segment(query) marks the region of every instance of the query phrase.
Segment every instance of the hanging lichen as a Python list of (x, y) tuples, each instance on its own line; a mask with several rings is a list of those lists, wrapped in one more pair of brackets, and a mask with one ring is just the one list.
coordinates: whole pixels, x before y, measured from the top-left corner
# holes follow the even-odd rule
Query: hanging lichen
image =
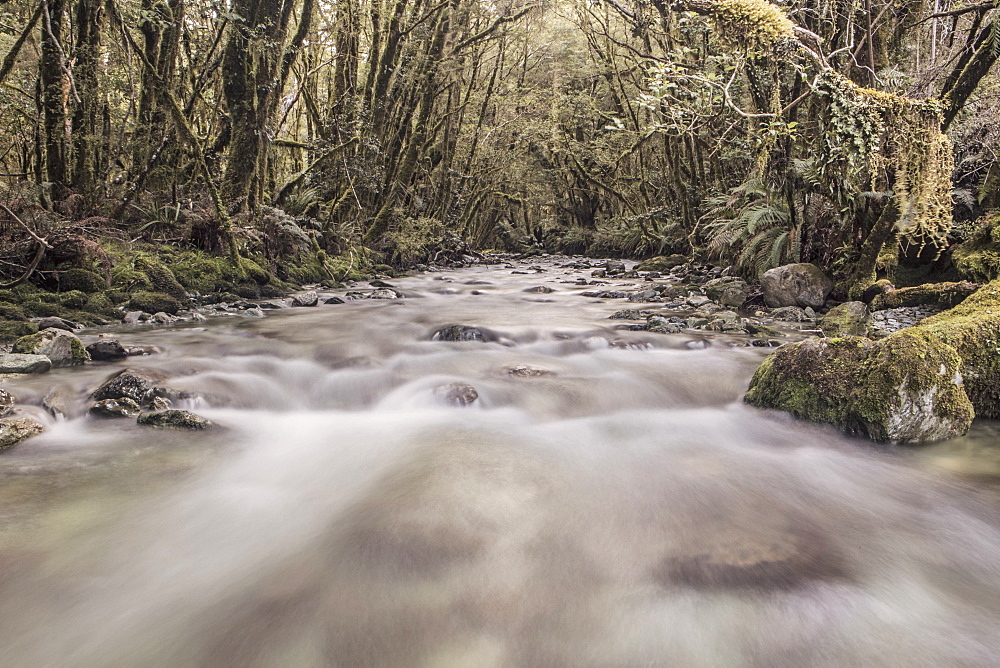
[(796, 46), (795, 25), (779, 7), (764, 0), (693, 0), (681, 3), (684, 8), (709, 15), (715, 26), (720, 37), (728, 43), (746, 48), (751, 52), (774, 54), (790, 50)]
[(847, 160), (852, 167), (867, 169), (874, 185), (879, 175), (888, 167), (894, 175), (893, 189), (899, 210), (897, 229), (901, 237), (922, 246), (928, 243), (942, 249), (952, 224), (951, 179), (953, 158), (950, 140), (941, 130), (943, 105), (936, 99), (917, 100), (890, 93), (860, 87), (836, 72), (826, 71), (817, 79), (817, 87), (829, 97), (830, 124)]

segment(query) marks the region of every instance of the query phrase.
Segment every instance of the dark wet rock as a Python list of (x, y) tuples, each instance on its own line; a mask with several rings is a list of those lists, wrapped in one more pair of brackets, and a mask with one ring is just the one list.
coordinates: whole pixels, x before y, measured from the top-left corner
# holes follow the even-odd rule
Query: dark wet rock
[(516, 366), (507, 368), (506, 373), (511, 376), (521, 378), (532, 378), (553, 375), (553, 372), (547, 369), (538, 368), (525, 365), (518, 365)]
[(47, 356), (43, 355), (27, 354), (18, 354), (0, 353), (0, 374), (26, 374), (43, 373), (49, 371), (52, 367), (52, 363)]
[(349, 301), (364, 299), (368, 296), (366, 293), (358, 291), (348, 291), (345, 295), (345, 299)]
[(394, 288), (395, 286), (383, 280), (376, 279), (369, 282), (369, 285), (376, 288)]
[(786, 335), (782, 332), (772, 328), (759, 322), (749, 319), (745, 319), (744, 325), (748, 333), (755, 336), (776, 337), (782, 337)]
[(20, 418), (4, 418), (0, 419), (0, 452), (9, 449), (17, 445), (31, 437), (41, 433), (45, 430), (45, 426), (41, 423), (30, 418), (18, 417)]
[(38, 320), (37, 324), (40, 330), (51, 328), (54, 328), (72, 332), (79, 328), (80, 324), (58, 317), (46, 317)]
[(517, 270), (513, 270), (515, 271), (511, 271), (511, 274), (518, 275), (526, 275), (527, 273), (528, 272)]
[(628, 301), (641, 303), (648, 302), (658, 302), (663, 301), (659, 291), (655, 289), (650, 289), (633, 293), (628, 297)]
[(862, 292), (861, 301), (865, 302), (866, 304), (871, 305), (874, 299), (878, 296), (896, 289), (894, 285), (887, 279), (880, 279), (866, 289)]
[(4, 417), (10, 414), (15, 403), (14, 396), (0, 387), (0, 417)]
[(477, 390), (472, 386), (468, 384), (459, 382), (455, 382), (438, 386), (434, 390), (434, 396), (444, 404), (461, 407), (470, 405), (477, 401), (479, 397)]
[(924, 319), (940, 313), (942, 310), (939, 306), (925, 305), (924, 306), (904, 307), (876, 311), (872, 314), (871, 335), (878, 337), (883, 337), (905, 328), (911, 327), (921, 323)]
[(523, 292), (531, 293), (546, 294), (551, 293), (555, 291), (554, 289), (548, 286), (540, 285), (542, 286), (538, 286), (524, 289)]
[(591, 278), (602, 278), (607, 277), (608, 273), (605, 269), (596, 269), (591, 272)]
[(87, 346), (86, 350), (93, 361), (109, 361), (123, 359), (127, 357), (128, 353), (119, 341), (114, 339), (103, 339)]
[(643, 315), (637, 310), (622, 310), (616, 312), (609, 317), (609, 319), (622, 319), (639, 320), (643, 318)]
[(771, 317), (778, 320), (793, 322), (802, 322), (810, 320), (804, 309), (796, 306), (788, 306), (774, 309), (770, 314)]
[(605, 299), (623, 299), (629, 297), (630, 293), (619, 291), (585, 291), (580, 293), (581, 296)]
[(158, 312), (154, 313), (151, 320), (156, 323), (161, 324), (169, 324), (176, 321), (178, 319), (165, 312)]
[(150, 403), (150, 408), (155, 411), (161, 411), (166, 410), (172, 407), (173, 403), (170, 399), (162, 396), (155, 396)]
[(260, 308), (256, 307), (252, 307), (242, 311), (242, 314), (247, 317), (260, 318), (264, 318), (265, 316), (264, 312)]
[(31, 335), (22, 337), (16, 341), (12, 349), (12, 353), (19, 354), (44, 355), (51, 361), (52, 366), (59, 367), (81, 365), (90, 359), (81, 340), (73, 334), (62, 329), (48, 328)]
[(200, 430), (208, 429), (216, 425), (209, 420), (189, 411), (171, 409), (140, 415), (136, 421), (140, 425), (161, 428)]
[(346, 303), (344, 299), (334, 296), (324, 301), (324, 304), (331, 304), (333, 305)]
[(127, 418), (136, 417), (140, 412), (140, 407), (137, 402), (129, 398), (122, 397), (117, 399), (104, 399), (97, 402), (92, 405), (88, 412), (91, 416), (102, 418)]
[(834, 307), (819, 320), (818, 327), (826, 337), (849, 336), (867, 336), (872, 322), (872, 316), (866, 304), (858, 301), (844, 303)]
[(685, 321), (679, 318), (668, 318), (654, 314), (647, 319), (647, 331), (656, 333), (669, 334), (679, 333), (685, 329), (686, 325)]
[(823, 306), (834, 284), (816, 265), (808, 263), (799, 263), (786, 265), (769, 270), (761, 276), (761, 286), (766, 304), (771, 307), (796, 306), (819, 308)]
[(448, 325), (437, 330), (431, 335), (431, 340), (436, 341), (473, 341), (490, 342), (495, 341), (499, 338), (495, 333), (488, 329), (479, 326), (463, 325)]
[(165, 383), (167, 376), (161, 372), (152, 369), (126, 368), (111, 377), (96, 389), (90, 397), (94, 400), (129, 398), (142, 406), (151, 406), (154, 399), (160, 397), (171, 399), (190, 398), (192, 395), (169, 388)]
[(318, 294), (314, 291), (309, 291), (304, 293), (293, 295), (291, 298), (291, 302), (292, 306), (301, 307), (312, 307), (318, 305)]
[(751, 291), (749, 285), (739, 277), (726, 276), (709, 280), (703, 286), (707, 296), (725, 306), (739, 307), (749, 298)]

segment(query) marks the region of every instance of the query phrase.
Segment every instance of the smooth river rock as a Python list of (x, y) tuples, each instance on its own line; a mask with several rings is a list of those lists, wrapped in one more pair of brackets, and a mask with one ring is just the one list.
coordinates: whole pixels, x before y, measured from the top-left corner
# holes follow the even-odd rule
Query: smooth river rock
[(49, 371), (52, 366), (51, 360), (46, 355), (30, 354), (9, 354), (0, 354), (0, 374), (26, 374), (43, 373)]
[(188, 411), (172, 409), (162, 411), (140, 415), (137, 421), (139, 425), (161, 428), (168, 428), (198, 430), (208, 429), (214, 426), (214, 422)]
[(823, 307), (834, 283), (816, 265), (809, 263), (799, 263), (786, 265), (769, 270), (761, 276), (761, 286), (766, 304), (770, 307), (797, 306), (818, 308)]
[(44, 355), (51, 361), (52, 366), (61, 367), (81, 365), (89, 360), (89, 356), (81, 340), (75, 335), (65, 330), (54, 328), (47, 328), (34, 334), (22, 337), (16, 341), (12, 349), (12, 353)]

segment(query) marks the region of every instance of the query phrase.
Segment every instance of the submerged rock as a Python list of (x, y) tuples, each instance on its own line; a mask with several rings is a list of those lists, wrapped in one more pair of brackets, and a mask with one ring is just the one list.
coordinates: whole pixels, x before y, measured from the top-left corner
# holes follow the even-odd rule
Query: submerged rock
[(555, 291), (554, 289), (548, 286), (540, 285), (542, 286), (538, 286), (524, 289), (523, 292), (529, 293), (546, 294), (551, 293)]
[(35, 420), (28, 418), (2, 418), (0, 421), (0, 451), (6, 450), (15, 446), (27, 439), (41, 433), (45, 430), (45, 426), (41, 423)]
[(431, 341), (471, 341), (492, 342), (498, 339), (497, 335), (490, 330), (478, 326), (462, 325), (449, 325), (436, 330), (431, 337)]
[(191, 397), (190, 394), (172, 389), (164, 385), (167, 376), (161, 372), (150, 369), (126, 368), (111, 377), (107, 380), (93, 392), (92, 397), (95, 401), (126, 398), (144, 406), (151, 406), (157, 397), (170, 399)]
[(12, 349), (12, 353), (20, 354), (43, 355), (48, 358), (53, 366), (60, 367), (81, 365), (89, 360), (89, 356), (81, 340), (76, 335), (61, 329), (49, 328), (32, 335), (22, 337), (16, 341)]
[(818, 308), (823, 307), (834, 283), (815, 265), (808, 262), (781, 266), (767, 271), (761, 276), (761, 286), (766, 304), (770, 307), (797, 306)]
[(4, 389), (0, 388), (0, 418), (10, 414), (15, 403), (14, 397)]
[(507, 368), (506, 373), (511, 376), (522, 378), (529, 378), (553, 375), (553, 372), (547, 369), (538, 368), (525, 365), (518, 365), (516, 366)]
[(198, 430), (208, 429), (215, 426), (213, 422), (203, 417), (188, 411), (172, 409), (140, 415), (137, 420), (139, 425), (161, 428), (168, 428)]
[(310, 291), (292, 296), (291, 301), (293, 306), (302, 307), (310, 307), (317, 306), (318, 302), (318, 294), (314, 291)]
[(820, 319), (818, 326), (825, 337), (852, 336), (866, 336), (871, 328), (872, 316), (868, 308), (863, 302), (854, 301), (841, 304), (831, 309)]
[(140, 407), (138, 403), (130, 398), (123, 397), (118, 399), (106, 399), (99, 401), (92, 405), (88, 411), (90, 415), (101, 418), (128, 418), (137, 416), (140, 412)]
[(476, 389), (472, 386), (465, 383), (455, 382), (438, 386), (434, 390), (434, 394), (437, 399), (442, 402), (449, 405), (462, 407), (470, 405), (478, 400), (479, 395)]
[(29, 354), (0, 354), (0, 374), (26, 374), (43, 373), (48, 371), (52, 368), (52, 363), (47, 356), (43, 355)]

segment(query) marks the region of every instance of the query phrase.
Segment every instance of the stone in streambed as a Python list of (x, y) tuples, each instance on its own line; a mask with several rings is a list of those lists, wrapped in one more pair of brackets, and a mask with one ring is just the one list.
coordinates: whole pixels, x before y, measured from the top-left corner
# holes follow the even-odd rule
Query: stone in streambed
[(10, 393), (3, 389), (0, 389), (0, 418), (10, 414), (15, 403), (15, 399)]
[(43, 432), (46, 427), (41, 423), (29, 418), (2, 418), (0, 421), (0, 451), (6, 450), (15, 446), (27, 439)]
[(310, 291), (292, 296), (291, 301), (292, 305), (298, 307), (312, 307), (318, 305), (318, 294), (314, 291)]
[(472, 386), (465, 383), (456, 382), (438, 386), (434, 390), (435, 397), (440, 401), (448, 405), (461, 407), (470, 405), (477, 401), (479, 397), (477, 390)]
[(200, 430), (208, 429), (215, 426), (210, 420), (188, 411), (172, 409), (140, 415), (136, 422), (140, 425), (161, 428)]
[(865, 303), (858, 301), (842, 303), (831, 309), (820, 319), (818, 326), (825, 337), (854, 336), (866, 336), (871, 328), (872, 322), (872, 316)]
[(106, 399), (96, 402), (88, 411), (91, 416), (102, 418), (125, 418), (136, 417), (140, 412), (140, 407), (138, 403), (131, 399), (123, 397), (118, 399)]
[(119, 341), (114, 339), (103, 339), (87, 346), (86, 350), (93, 361), (112, 361), (126, 358), (129, 354)]
[(47, 356), (43, 355), (29, 354), (0, 354), (0, 374), (26, 374), (43, 373), (48, 371), (52, 368), (52, 363)]
[(489, 342), (496, 341), (498, 338), (496, 334), (490, 330), (478, 326), (462, 325), (449, 325), (436, 330), (431, 337), (431, 341), (472, 341)]
[(126, 368), (111, 377), (95, 390), (91, 398), (96, 400), (128, 398), (140, 405), (150, 406), (157, 397), (172, 398), (186, 398), (192, 395), (169, 388), (165, 385), (166, 375), (158, 371), (150, 369)]
[(819, 308), (823, 306), (833, 287), (833, 283), (816, 265), (809, 263), (798, 263), (786, 265), (769, 270), (761, 276), (761, 287), (766, 305), (770, 307), (797, 306)]
[(24, 354), (43, 355), (51, 361), (52, 366), (60, 367), (81, 365), (89, 360), (89, 356), (81, 340), (73, 334), (64, 330), (55, 328), (49, 328), (32, 335), (22, 337), (16, 341), (12, 349), (13, 354)]

